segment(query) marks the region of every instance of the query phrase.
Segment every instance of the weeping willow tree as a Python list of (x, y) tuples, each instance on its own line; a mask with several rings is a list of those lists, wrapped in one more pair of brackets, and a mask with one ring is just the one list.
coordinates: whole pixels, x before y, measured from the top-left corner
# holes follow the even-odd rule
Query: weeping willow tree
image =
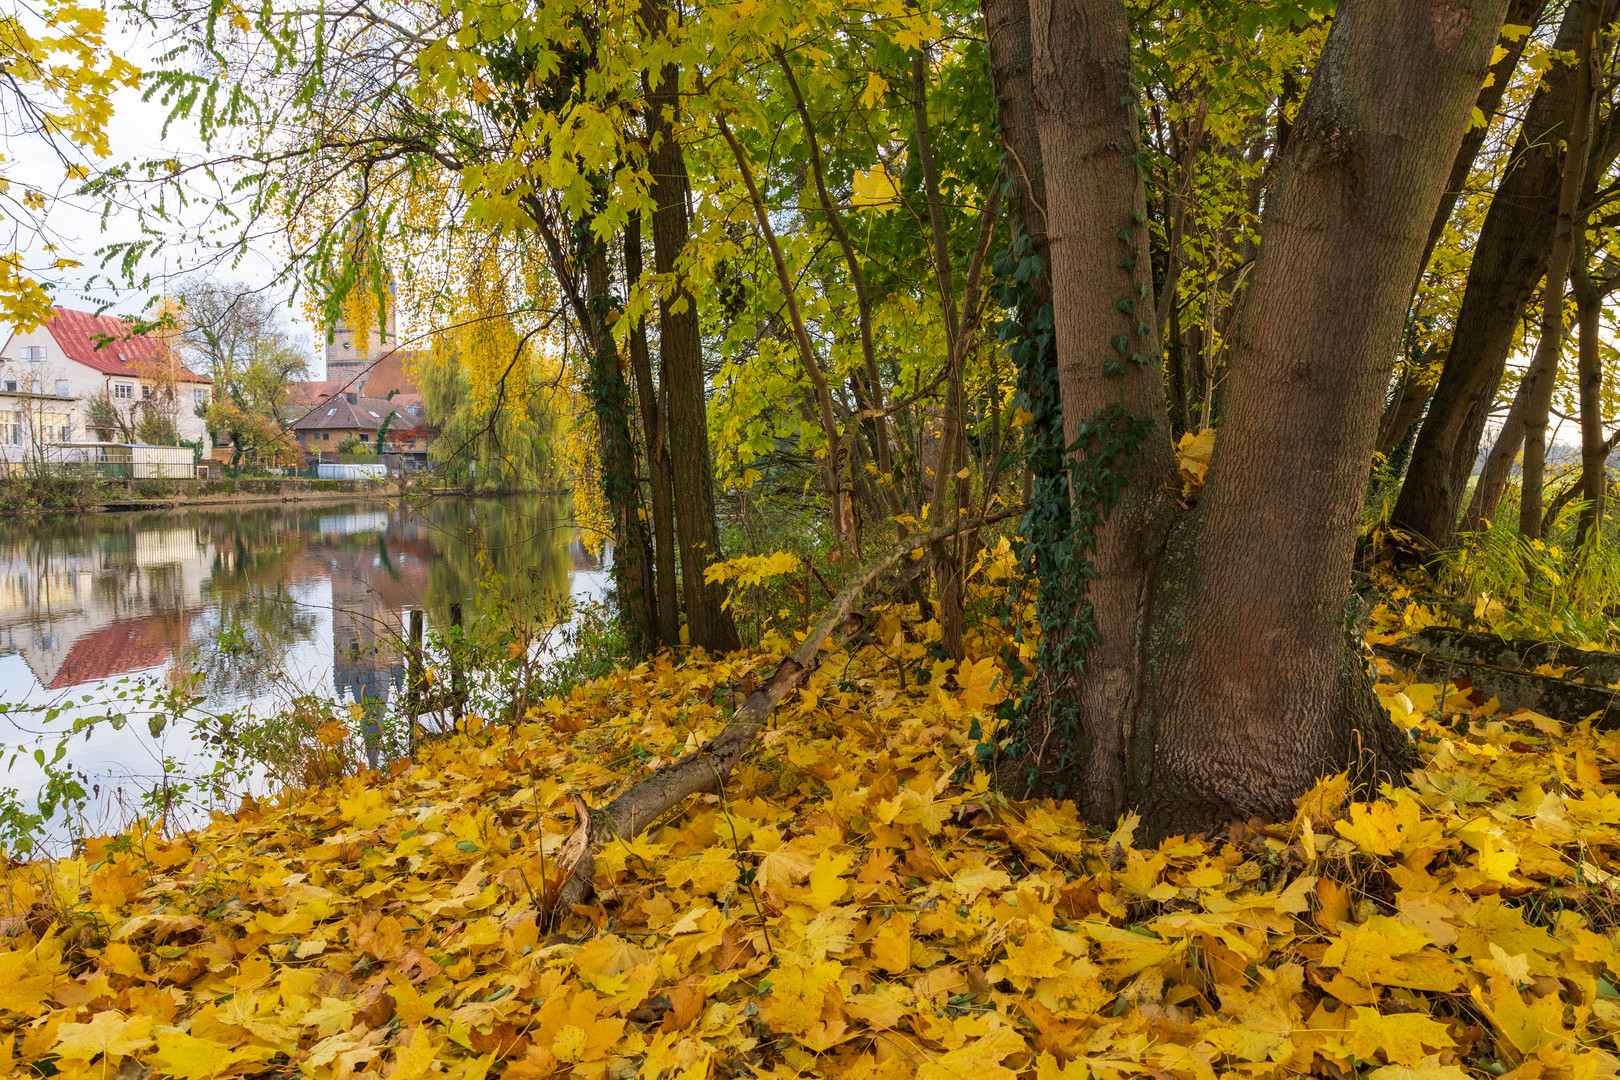
[[(516, 333), (510, 319), (491, 318), (436, 335), (434, 347), (420, 358), (418, 373), (428, 423), (439, 431), (429, 456), (444, 475), (471, 488), (482, 490), (544, 490), (563, 486), (557, 365), (529, 340)], [(497, 361), (509, 371), (505, 378), (491, 381), (477, 376)]]

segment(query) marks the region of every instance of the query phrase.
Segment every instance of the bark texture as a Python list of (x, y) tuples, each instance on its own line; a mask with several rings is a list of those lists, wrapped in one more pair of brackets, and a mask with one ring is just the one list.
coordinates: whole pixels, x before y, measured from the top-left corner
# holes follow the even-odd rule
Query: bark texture
[[(655, 563), (656, 622), (660, 644), (668, 646), (679, 645), (679, 598), (670, 458), (664, 423), (665, 417), (653, 375), (644, 320), (638, 319), (631, 331), (628, 342), (640, 413), (644, 427), (644, 441), (648, 463), (648, 483), (652, 513)], [(624, 251), (626, 278), (633, 284), (641, 279), (643, 271), (641, 218), (632, 214), (625, 231)]]
[(1565, 291), (1572, 260), (1577, 251), (1577, 216), (1584, 223), (1578, 207), (1584, 184), (1592, 123), (1600, 80), (1592, 68), (1602, 12), (1602, 0), (1574, 0), (1569, 9), (1583, 12), (1582, 33), (1575, 60), (1576, 82), (1575, 100), (1566, 138), (1566, 159), (1560, 184), (1557, 214), (1542, 299), (1542, 347), (1548, 351), (1544, 362), (1539, 350), (1536, 359), (1543, 369), (1528, 393), (1524, 429), (1524, 459), (1520, 509), (1520, 534), (1527, 539), (1539, 538), (1542, 530), (1543, 487), (1545, 483), (1546, 431), (1561, 350)]
[[(1368, 470), (1410, 296), (1432, 223), (1507, 10), (1507, 0), (1343, 0), (1271, 185), (1247, 297), (1234, 327), (1220, 436), (1199, 507), (1178, 517), (1169, 472), (1161, 371), (1141, 230), (1142, 182), (1133, 162), (1135, 111), (1125, 7), (1116, 0), (1033, 0), (1031, 12), (1035, 106), (1046, 173), (1055, 316), (1066, 434), (1079, 447), (1077, 477), (1105, 470), (1128, 483), (1113, 506), (1087, 505), (1076, 481), (1075, 523), (1095, 537), (1084, 667), (1053, 693), (1073, 708), (1063, 726), (1033, 737), (1038, 789), (1060, 779), (1088, 817), (1104, 823), (1136, 805), (1151, 836), (1213, 828), (1232, 820), (1292, 813), (1292, 800), (1323, 775), (1351, 768), (1364, 781), (1391, 769), (1404, 757), (1405, 741), (1377, 704), (1350, 632), (1351, 565)], [(1145, 364), (1107, 362), (1120, 334)], [(1064, 754), (1061, 776), (1044, 773), (1053, 752)], [(1124, 415), (1137, 423), (1129, 435), (1112, 419)]]
[[(1126, 8), (1120, 0), (1031, 0), (1030, 21), (1033, 106), (1046, 181), (1045, 216), (1050, 242), (1054, 332), (1066, 446), (1076, 447), (1077, 467), (1104, 478), (1105, 491), (1122, 481), (1116, 506), (1105, 508), (1079, 493), (1073, 519), (1084, 529), (1093, 525), (1089, 583), (1071, 616), (1075, 652), (1083, 652), (1083, 671), (1054, 672), (1052, 727), (1033, 735), (1032, 773), (1061, 778), (1085, 815), (1106, 820), (1122, 806), (1127, 731), (1142, 704), (1143, 684), (1138, 624), (1175, 504), (1170, 495), (1174, 473), (1160, 366), (1142, 179), (1133, 157), (1138, 148), (1137, 92)], [(1084, 573), (1073, 561), (1069, 573)]]
[(1352, 558), (1377, 429), (1414, 279), (1421, 268), (1427, 234), (1506, 12), (1507, 2), (1342, 2), (1294, 126), (1262, 223), (1263, 241), (1236, 330), (1225, 414), (1200, 506), (1203, 519), (1187, 595), (1182, 645), (1153, 685), (1161, 699), (1154, 757), (1139, 799), (1150, 825), (1164, 832), (1252, 815), (1279, 816), (1321, 775), (1349, 767), (1365, 773), (1390, 767), (1405, 744), (1376, 703), (1346, 625)]
[(600, 243), (593, 243), (585, 259), (588, 315), (587, 333), (591, 347), (589, 394), (598, 425), (600, 463), (604, 490), (613, 517), (614, 535), (613, 569), (619, 604), (632, 655), (640, 658), (656, 649), (658, 639), (655, 613), (651, 547), (641, 512), (634, 445), (629, 428), (630, 401), (616, 346), (609, 328), (609, 271), (605, 252)]
[[(704, 572), (711, 563), (723, 560), (716, 527), (699, 318), (696, 302), (677, 266), (689, 236), (688, 177), (683, 152), (673, 130), (679, 110), (679, 67), (669, 63), (647, 84), (649, 150), (655, 271), (674, 288), (659, 293), (659, 369), (665, 413), (664, 424), (670, 466), (682, 586), (690, 645), (726, 652), (740, 647), (732, 616), (723, 607), (725, 586), (705, 583)], [(645, 0), (641, 13), (649, 32), (661, 32), (669, 15), (666, 7), (656, 0)]]

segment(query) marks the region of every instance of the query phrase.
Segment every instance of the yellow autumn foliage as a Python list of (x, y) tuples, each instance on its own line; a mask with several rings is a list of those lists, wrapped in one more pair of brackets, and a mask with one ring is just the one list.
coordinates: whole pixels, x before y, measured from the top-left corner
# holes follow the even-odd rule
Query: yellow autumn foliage
[(1010, 1080), (1160, 1077), (1581, 1078), (1613, 1075), (1620, 1015), (1619, 741), (1570, 718), (1508, 716), (1378, 663), (1380, 699), (1416, 737), (1414, 771), (1376, 802), (1350, 803), (1345, 778), (1329, 776), (1301, 800), (1295, 820), (1139, 847), (1129, 818), (1109, 837), (1083, 826), (1064, 802), (1010, 802), (972, 771), (971, 723), (994, 730), (993, 711), (1008, 693), (1000, 627), (977, 627), (963, 664), (929, 658), (938, 627), (880, 611), (870, 645), (825, 664), (778, 716), (721, 796), (701, 796), (638, 838), (609, 841), (596, 863), (592, 903), (545, 916), (575, 792), (595, 804), (721, 729), (733, 686), (768, 672), (775, 653), (653, 660), (545, 702), (515, 729), (484, 727), (425, 747), (418, 758), (323, 789), (292, 791), (177, 837), (146, 831), (92, 842), (78, 857), (8, 869), (0, 931), (0, 1057), (15, 1076), (205, 1078), (222, 1076), (603, 1078), (818, 1077)]

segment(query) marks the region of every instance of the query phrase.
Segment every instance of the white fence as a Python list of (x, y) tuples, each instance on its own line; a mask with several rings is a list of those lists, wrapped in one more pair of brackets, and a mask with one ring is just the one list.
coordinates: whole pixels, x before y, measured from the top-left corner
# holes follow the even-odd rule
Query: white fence
[(195, 476), (195, 456), (192, 448), (97, 442), (93, 443), (53, 443), (37, 448), (11, 444), (0, 446), (0, 461), (10, 468), (42, 464), (51, 471), (65, 468), (95, 470), (112, 479), (189, 479)]
[(388, 473), (387, 466), (379, 463), (353, 464), (323, 463), (317, 465), (317, 478), (322, 479), (345, 480), (359, 480), (368, 479), (382, 481), (387, 479)]

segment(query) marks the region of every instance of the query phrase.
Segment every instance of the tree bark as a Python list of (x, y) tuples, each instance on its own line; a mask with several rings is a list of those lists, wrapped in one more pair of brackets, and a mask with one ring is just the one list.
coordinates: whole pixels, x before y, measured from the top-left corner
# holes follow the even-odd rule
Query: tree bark
[[(1607, 459), (1612, 448), (1603, 431), (1602, 403), (1601, 318), (1603, 302), (1617, 283), (1612, 260), (1605, 260), (1604, 269), (1610, 272), (1602, 281), (1594, 279), (1589, 267), (1584, 242), (1575, 261), (1572, 281), (1577, 307), (1578, 343), (1578, 378), (1582, 455), (1580, 480), (1577, 486), (1581, 496), (1588, 504), (1581, 514), (1578, 526), (1578, 543), (1583, 544), (1593, 528), (1601, 525), (1605, 512), (1608, 483)], [(1550, 507), (1543, 524), (1543, 535), (1556, 519)]]
[(1532, 32), (1521, 35), (1514, 41), (1501, 41), (1502, 55), (1491, 67), (1487, 84), (1479, 90), (1476, 106), (1487, 122), (1482, 126), (1468, 130), (1457, 153), (1438, 208), (1432, 220), (1422, 263), (1426, 268), (1473, 170), (1474, 164), (1489, 135), (1491, 119), (1496, 115), (1515, 70), (1547, 5), (1547, 0), (1510, 0), (1505, 24), (1530, 27)]
[[(1406, 479), (1392, 515), (1393, 523), (1430, 548), (1445, 548), (1453, 542), (1460, 505), (1521, 314), (1545, 272), (1550, 254), (1567, 129), (1578, 89), (1575, 69), (1556, 63), (1530, 102), (1508, 167), (1481, 225), (1449, 351), (1415, 446)], [(1553, 47), (1566, 52), (1576, 51), (1582, 38), (1583, 8), (1578, 2), (1567, 9)], [(1613, 11), (1615, 0), (1604, 0), (1605, 11)]]
[[(1139, 139), (1129, 22), (1121, 0), (1032, 0), (1030, 7), (1033, 106), (1046, 181), (1045, 218), (1050, 238), (1053, 321), (1064, 431), (1076, 470), (1093, 482), (1075, 485), (1071, 522), (1084, 532), (1088, 552), (1070, 561), (1068, 628), (1073, 648), (1043, 648), (1054, 709), (1041, 730), (1029, 732), (1030, 759), (1023, 767), (1043, 787), (1068, 793), (1091, 820), (1110, 820), (1124, 804), (1126, 732), (1143, 703), (1143, 674), (1137, 632), (1158, 556), (1173, 515), (1174, 460), (1167, 426), (1142, 179), (1135, 160)], [(1083, 669), (1062, 661), (1079, 652)]]
[[(1130, 158), (1136, 142), (1126, 11), (1118, 0), (1037, 0), (1031, 5), (1035, 84), (1054, 257), (1054, 296), (1066, 425), (1080, 447), (1079, 476), (1100, 465), (1129, 484), (1101, 523), (1076, 486), (1076, 525), (1094, 524), (1090, 599), (1095, 637), (1067, 691), (1074, 722), (1049, 734), (1068, 759), (1061, 778), (1089, 819), (1110, 823), (1127, 806), (1139, 807), (1150, 836), (1217, 827), (1234, 819), (1292, 814), (1292, 801), (1321, 776), (1350, 768), (1362, 781), (1391, 771), (1404, 755), (1405, 741), (1378, 705), (1345, 622), (1356, 534), (1380, 415), (1426, 237), (1507, 10), (1507, 0), (1342, 0), (1268, 197), (1247, 297), (1236, 323), (1220, 436), (1198, 508), (1175, 522), (1157, 342), (1137, 334), (1154, 359), (1119, 372), (1098, 361), (1122, 326), (1120, 297), (1148, 303), (1146, 256), (1121, 258), (1118, 230), (1141, 224), (1141, 180)], [(1099, 448), (1099, 422), (1122, 412), (1138, 423)]]
[(589, 321), (586, 330), (591, 348), (589, 394), (598, 424), (600, 464), (604, 491), (613, 516), (615, 548), (612, 562), (619, 603), (632, 657), (641, 657), (656, 649), (658, 641), (652, 574), (652, 553), (641, 512), (634, 447), (629, 428), (629, 394), (622, 375), (616, 344), (609, 330), (609, 271), (604, 247), (593, 237), (587, 241), (591, 246), (585, 258)]
[[(679, 644), (679, 610), (671, 472), (664, 414), (652, 373), (644, 319), (637, 319), (630, 332), (628, 342), (640, 410), (645, 428), (644, 437), (648, 461), (650, 498), (653, 522), (656, 599), (656, 622), (660, 643), (671, 646)], [(640, 214), (632, 214), (626, 225), (624, 246), (626, 278), (631, 285), (641, 280), (643, 269)]]
[[(705, 569), (722, 558), (716, 525), (698, 306), (678, 264), (689, 236), (688, 177), (684, 155), (674, 129), (679, 107), (679, 66), (667, 63), (646, 85), (655, 270), (664, 283), (659, 290), (660, 376), (665, 407), (664, 428), (666, 433), (689, 643), (715, 652), (732, 651), (740, 646), (732, 616), (724, 608), (725, 586), (705, 582)], [(649, 33), (663, 33), (669, 11), (659, 0), (643, 0), (642, 17)]]
[[(1497, 437), (1482, 466), (1462, 521), (1461, 532), (1469, 534), (1483, 532), (1495, 518), (1513, 463), (1524, 443), (1524, 427), (1532, 390), (1538, 380), (1544, 376), (1548, 358), (1555, 360), (1562, 344), (1553, 342), (1548, 348), (1538, 342), (1538, 348), (1514, 396)], [(1562, 338), (1563, 330), (1560, 326), (1557, 337)]]

